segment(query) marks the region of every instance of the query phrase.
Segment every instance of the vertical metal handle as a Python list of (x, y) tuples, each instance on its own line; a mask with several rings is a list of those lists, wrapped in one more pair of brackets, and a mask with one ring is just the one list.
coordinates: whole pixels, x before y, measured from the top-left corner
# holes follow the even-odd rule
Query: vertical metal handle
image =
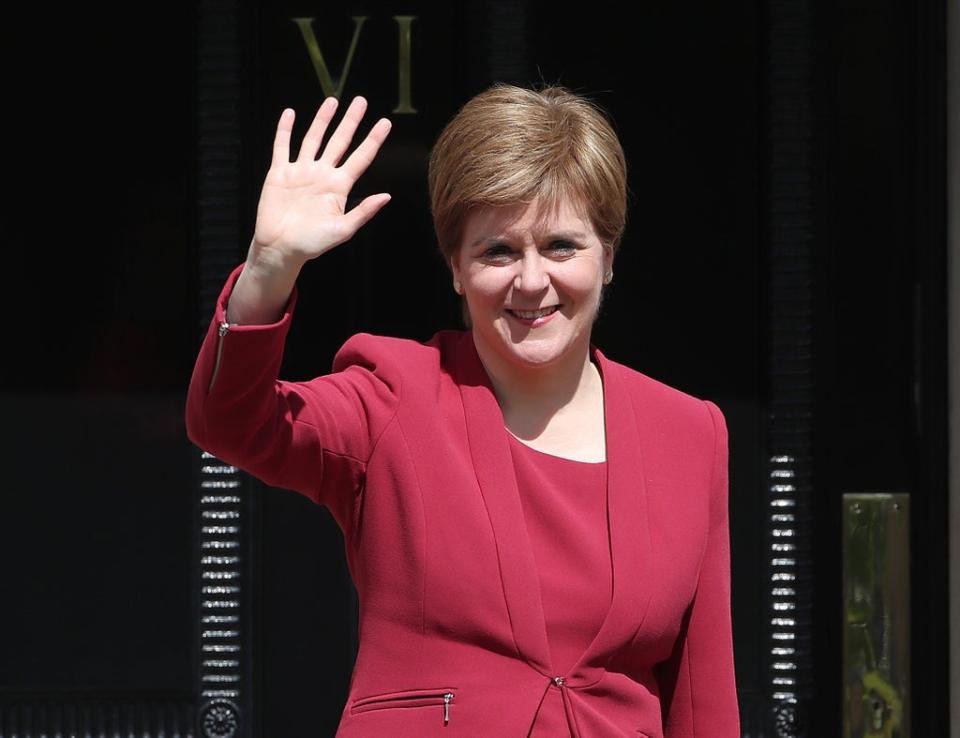
[(910, 596), (909, 495), (897, 493), (851, 493), (843, 495), (843, 533), (844, 665), (844, 738), (909, 738)]

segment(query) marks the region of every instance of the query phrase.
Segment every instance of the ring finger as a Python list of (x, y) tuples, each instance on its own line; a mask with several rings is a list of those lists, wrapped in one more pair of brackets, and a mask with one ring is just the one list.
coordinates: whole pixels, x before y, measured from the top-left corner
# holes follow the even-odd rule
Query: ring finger
[(302, 142), (297, 161), (314, 161), (319, 150), (321, 142), (329, 124), (335, 113), (338, 103), (337, 99), (331, 96), (326, 98), (320, 106), (310, 127)]

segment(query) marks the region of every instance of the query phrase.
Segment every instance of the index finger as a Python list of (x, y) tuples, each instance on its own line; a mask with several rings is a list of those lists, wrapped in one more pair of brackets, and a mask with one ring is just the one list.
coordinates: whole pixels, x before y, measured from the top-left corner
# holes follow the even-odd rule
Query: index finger
[(386, 118), (381, 118), (371, 129), (363, 141), (340, 167), (348, 173), (352, 180), (356, 181), (372, 162), (392, 127), (392, 122)]

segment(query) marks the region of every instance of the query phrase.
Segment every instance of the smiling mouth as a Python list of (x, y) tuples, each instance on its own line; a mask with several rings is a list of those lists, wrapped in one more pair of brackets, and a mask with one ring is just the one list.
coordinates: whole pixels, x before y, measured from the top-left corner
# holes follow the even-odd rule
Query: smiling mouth
[(555, 305), (541, 310), (528, 311), (507, 309), (507, 312), (523, 319), (531, 320), (543, 317), (551, 314), (559, 309), (559, 306)]

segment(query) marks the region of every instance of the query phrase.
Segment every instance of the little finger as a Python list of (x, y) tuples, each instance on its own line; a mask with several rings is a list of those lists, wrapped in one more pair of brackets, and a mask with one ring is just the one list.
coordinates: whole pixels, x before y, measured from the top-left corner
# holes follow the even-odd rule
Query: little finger
[(281, 165), (290, 163), (290, 139), (292, 127), (295, 116), (295, 111), (290, 108), (285, 108), (280, 117), (275, 135), (272, 153), (271, 167), (277, 167)]

